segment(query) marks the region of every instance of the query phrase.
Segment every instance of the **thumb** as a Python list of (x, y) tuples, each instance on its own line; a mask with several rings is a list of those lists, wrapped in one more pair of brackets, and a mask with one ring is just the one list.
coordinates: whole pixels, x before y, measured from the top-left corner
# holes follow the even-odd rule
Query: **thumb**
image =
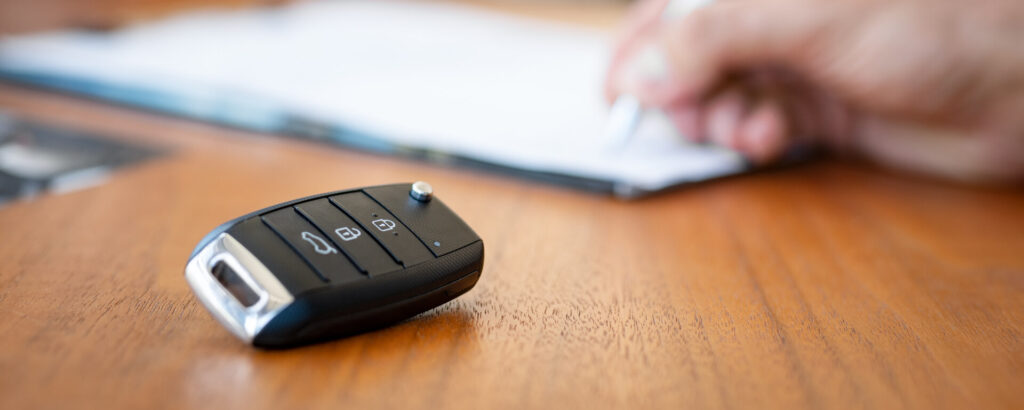
[(813, 71), (811, 59), (828, 39), (826, 35), (835, 15), (826, 3), (805, 4), (797, 1), (751, 1), (735, 0), (710, 4), (668, 24), (659, 43), (669, 65), (662, 78), (643, 80), (635, 93), (645, 105), (662, 106), (684, 100), (697, 100), (732, 71), (779, 63), (798, 71)]

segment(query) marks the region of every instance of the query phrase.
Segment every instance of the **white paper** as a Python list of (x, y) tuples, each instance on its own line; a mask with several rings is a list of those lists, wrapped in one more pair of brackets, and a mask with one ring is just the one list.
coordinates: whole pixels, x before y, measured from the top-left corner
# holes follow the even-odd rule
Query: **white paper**
[(387, 1), (350, 1), (342, 2), (301, 2), (279, 8), (195, 12), (106, 34), (67, 31), (10, 38), (0, 41), (0, 72), (43, 73), (186, 97), (184, 110), (208, 111), (212, 103), (229, 115), (251, 115), (255, 111), (233, 110), (232, 103), (281, 110), (365, 130), (398, 144), (451, 153), (521, 169), (563, 174), (613, 182), (619, 191), (651, 191), (682, 182), (702, 180), (744, 170), (744, 161), (733, 151), (686, 144), (659, 115), (649, 115), (632, 141), (623, 148), (610, 147), (604, 140), (608, 109), (600, 90), (611, 43), (603, 32), (447, 4)]

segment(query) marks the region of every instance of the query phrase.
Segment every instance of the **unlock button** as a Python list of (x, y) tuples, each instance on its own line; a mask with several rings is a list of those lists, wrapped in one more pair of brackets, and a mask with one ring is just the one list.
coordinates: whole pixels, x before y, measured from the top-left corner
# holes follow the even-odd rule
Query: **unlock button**
[(354, 262), (359, 270), (372, 276), (401, 269), (378, 243), (374, 238), (367, 234), (361, 226), (324, 198), (295, 205), (296, 210), (323, 232), (328, 233), (331, 241), (338, 245), (339, 249)]
[(341, 240), (346, 241), (351, 241), (357, 239), (361, 234), (358, 228), (346, 226), (335, 229), (335, 232)]

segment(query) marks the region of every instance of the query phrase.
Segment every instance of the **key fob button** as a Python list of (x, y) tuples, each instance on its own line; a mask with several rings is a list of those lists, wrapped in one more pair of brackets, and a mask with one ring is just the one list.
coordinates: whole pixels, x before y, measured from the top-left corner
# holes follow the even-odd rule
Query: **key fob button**
[(458, 249), (478, 240), (478, 236), (472, 231), (468, 225), (464, 222), (442, 202), (435, 198), (429, 201), (423, 201), (415, 199), (408, 194), (409, 190), (395, 189), (391, 186), (367, 188), (364, 191), (407, 225), (428, 247), (435, 256), (439, 257)]
[(401, 269), (403, 267), (395, 262), (373, 237), (366, 233), (364, 228), (350, 218), (327, 199), (323, 198), (294, 206), (297, 210), (323, 232), (327, 233), (334, 244), (353, 261), (360, 270), (370, 275), (377, 275)]
[(349, 260), (325, 234), (307, 221), (292, 208), (288, 207), (262, 216), (262, 220), (292, 247), (297, 253), (303, 257), (322, 279), (336, 283), (342, 283), (365, 278)]
[(247, 249), (269, 270), (276, 273), (279, 281), (292, 295), (299, 295), (308, 290), (323, 286), (324, 282), (316, 272), (289, 246), (257, 216), (249, 218), (234, 225), (225, 232), (239, 242)]
[(339, 207), (355, 220), (377, 239), (394, 259), (405, 267), (409, 267), (425, 261), (433, 259), (433, 256), (414, 234), (407, 229), (400, 220), (391, 214), (371, 198), (361, 192), (354, 192), (330, 197), (330, 201)]

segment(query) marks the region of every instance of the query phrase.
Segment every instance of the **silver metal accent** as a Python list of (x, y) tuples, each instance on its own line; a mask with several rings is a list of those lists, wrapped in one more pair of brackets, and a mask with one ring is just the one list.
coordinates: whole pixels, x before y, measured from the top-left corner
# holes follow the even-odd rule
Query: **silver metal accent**
[(433, 193), (433, 188), (429, 183), (421, 181), (417, 181), (412, 184), (410, 192), (410, 196), (415, 199), (422, 202), (426, 202), (431, 200)]
[[(238, 241), (227, 233), (221, 233), (188, 262), (185, 273), (186, 278), (197, 297), (216, 319), (236, 336), (250, 345), (253, 339), (266, 325), (273, 318), (292, 302), (294, 298), (268, 269)], [(225, 262), (259, 297), (258, 301), (247, 308), (221, 285), (210, 269), (220, 262)]]

